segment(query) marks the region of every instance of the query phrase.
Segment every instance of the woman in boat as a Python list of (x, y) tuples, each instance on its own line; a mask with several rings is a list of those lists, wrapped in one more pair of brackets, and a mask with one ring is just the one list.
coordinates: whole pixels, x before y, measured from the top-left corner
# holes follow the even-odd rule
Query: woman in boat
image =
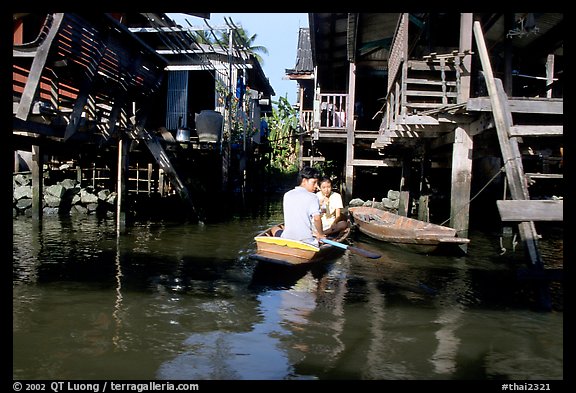
[(319, 186), (320, 190), (316, 194), (319, 200), (322, 214), (321, 217), (324, 234), (329, 235), (336, 232), (339, 232), (345, 229), (347, 225), (346, 219), (342, 211), (343, 207), (342, 198), (340, 194), (332, 190), (332, 182), (330, 178), (325, 177), (320, 180)]
[(314, 245), (319, 246), (319, 239), (326, 237), (322, 227), (321, 214), (319, 201), (315, 194), (318, 184), (320, 173), (317, 169), (310, 167), (303, 167), (299, 174), (300, 181), (299, 185), (284, 194), (283, 201), (284, 228), (282, 232), (277, 231), (273, 235), (289, 239), (300, 241)]

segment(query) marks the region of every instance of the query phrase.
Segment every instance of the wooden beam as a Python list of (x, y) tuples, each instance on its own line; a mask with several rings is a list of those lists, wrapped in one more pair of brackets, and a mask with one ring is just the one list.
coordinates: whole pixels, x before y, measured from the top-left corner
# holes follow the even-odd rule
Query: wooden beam
[(431, 141), (429, 147), (432, 151), (437, 149), (448, 144), (454, 143), (455, 139), (455, 135), (454, 132), (449, 132), (437, 137)]
[[(511, 112), (516, 113), (550, 114), (553, 115), (563, 115), (563, 99), (529, 98), (515, 98), (513, 97), (508, 99), (508, 103), (510, 107)], [(466, 109), (470, 111), (492, 112), (490, 100), (488, 97), (479, 97), (477, 98), (470, 98), (467, 102)]]
[[(438, 62), (428, 61), (410, 60), (407, 65), (408, 69), (418, 71), (441, 71), (441, 64)], [(447, 71), (456, 71), (456, 65), (451, 62), (446, 64)]]
[(379, 160), (361, 159), (355, 159), (351, 162), (353, 166), (378, 167), (401, 167), (401, 163), (394, 159), (383, 159)]
[(563, 174), (551, 174), (531, 173), (525, 173), (526, 178), (530, 181), (533, 179), (563, 179)]
[(438, 125), (439, 123), (438, 119), (432, 116), (418, 115), (400, 115), (397, 120), (397, 124), (414, 125)]
[(64, 138), (64, 141), (66, 141), (75, 134), (79, 127), (82, 119), (82, 115), (84, 111), (84, 107), (88, 101), (89, 96), (93, 88), (93, 84), (91, 78), (90, 80), (88, 76), (84, 76), (85, 80), (82, 82), (82, 86), (79, 91), (76, 100), (74, 104), (72, 113), (71, 113), (69, 122), (66, 127)]
[[(156, 160), (159, 166), (170, 179), (172, 184), (176, 189), (179, 196), (189, 205), (191, 212), (202, 222), (204, 218), (195, 207), (188, 189), (181, 179), (166, 152), (156, 137), (152, 135), (144, 128), (140, 124), (140, 119), (137, 123), (135, 132), (129, 134), (130, 137), (144, 142)], [(223, 161), (227, 160), (224, 156)], [(223, 166), (226, 164), (224, 161)]]
[(520, 126), (511, 126), (508, 134), (512, 137), (533, 136), (563, 136), (563, 125), (528, 125)]
[(24, 88), (16, 116), (16, 118), (23, 120), (27, 120), (33, 105), (33, 102), (40, 84), (41, 77), (47, 60), (51, 45), (58, 32), (64, 16), (63, 12), (54, 15), (51, 27), (46, 37), (42, 43), (38, 48), (30, 69), (27, 82)]
[(497, 206), (500, 214), (501, 220), (506, 222), (515, 221), (519, 222), (526, 221), (563, 221), (563, 200), (497, 200)]
[(488, 113), (481, 113), (477, 118), (477, 119), (470, 123), (469, 128), (470, 134), (473, 136), (479, 134), (488, 129), (491, 129), (495, 127), (494, 119), (492, 115)]
[(16, 117), (13, 117), (13, 121), (12, 130), (13, 134), (20, 132), (40, 135), (48, 137), (62, 138), (64, 131), (64, 126), (56, 126), (48, 125), (31, 121), (27, 121), (20, 119)]

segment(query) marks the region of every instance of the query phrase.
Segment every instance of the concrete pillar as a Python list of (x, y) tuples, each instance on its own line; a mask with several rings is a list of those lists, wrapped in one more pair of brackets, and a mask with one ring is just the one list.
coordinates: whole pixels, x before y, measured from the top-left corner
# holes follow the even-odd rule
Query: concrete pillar
[[(452, 160), (450, 222), (450, 227), (455, 228), (459, 237), (468, 237), (470, 195), (472, 171), (472, 164), (473, 140), (468, 130), (460, 126), (455, 129), (455, 140), (453, 146)], [(467, 245), (462, 245), (463, 252), (467, 250)]]

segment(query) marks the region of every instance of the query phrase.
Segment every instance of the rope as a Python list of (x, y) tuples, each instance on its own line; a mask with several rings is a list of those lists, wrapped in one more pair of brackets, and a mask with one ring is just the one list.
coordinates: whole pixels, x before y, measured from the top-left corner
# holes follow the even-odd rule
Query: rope
[(503, 248), (503, 238), (501, 235), (499, 238), (500, 249), (501, 251), (499, 254), (500, 256), (505, 254), (507, 250), (504, 246)]
[(443, 225), (450, 221), (454, 216), (459, 214), (463, 209), (470, 205), (471, 202), (483, 192), (486, 187), (502, 172), (504, 172), (506, 166), (502, 166), (500, 169), (476, 194), (465, 204), (453, 215), (438, 225)]

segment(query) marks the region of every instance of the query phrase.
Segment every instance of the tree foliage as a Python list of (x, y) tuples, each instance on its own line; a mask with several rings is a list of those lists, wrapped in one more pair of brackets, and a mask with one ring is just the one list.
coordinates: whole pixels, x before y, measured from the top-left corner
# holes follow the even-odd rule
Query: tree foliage
[(270, 132), (269, 139), (271, 151), (271, 158), (270, 162), (271, 166), (284, 171), (292, 171), (297, 167), (298, 157), (298, 148), (299, 144), (298, 139), (300, 128), (297, 113), (285, 97), (280, 97), (279, 101), (273, 103), (277, 106), (273, 107), (272, 116), (268, 121)]
[(228, 49), (230, 40), (230, 32), (233, 32), (233, 49), (243, 51), (249, 55), (253, 55), (261, 65), (265, 64), (261, 54), (268, 55), (269, 52), (267, 48), (263, 46), (255, 44), (258, 36), (257, 34), (250, 35), (239, 23), (234, 23), (230, 18), (229, 25), (232, 26), (237, 26), (237, 29), (231, 29), (224, 31), (217, 37), (205, 31), (199, 31), (195, 32), (197, 42), (204, 44), (209, 44), (213, 46), (220, 46), (225, 49)]
[(233, 30), (226, 31), (221, 34), (220, 40), (226, 48), (229, 44), (229, 38), (230, 31), (234, 32), (233, 33), (233, 46), (235, 50), (239, 50), (244, 51), (249, 54), (254, 56), (260, 64), (264, 64), (263, 57), (259, 54), (263, 54), (267, 55), (269, 53), (267, 48), (263, 46), (254, 44), (258, 36), (257, 34), (250, 35), (241, 25), (238, 29)]

